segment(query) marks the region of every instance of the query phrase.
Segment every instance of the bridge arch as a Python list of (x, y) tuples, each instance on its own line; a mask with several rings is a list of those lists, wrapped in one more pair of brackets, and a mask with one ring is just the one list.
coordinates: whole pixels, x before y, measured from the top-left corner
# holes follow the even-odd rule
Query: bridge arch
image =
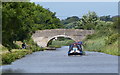
[(89, 30), (75, 29), (51, 29), (49, 30), (40, 30), (36, 31), (32, 36), (32, 40), (33, 38), (34, 42), (36, 42), (38, 46), (43, 47), (47, 47), (47, 43), (52, 39), (56, 37), (66, 37), (70, 38), (75, 41), (79, 40), (83, 40), (86, 36), (94, 33), (94, 31), (93, 30)]
[(47, 47), (48, 45), (48, 43), (52, 40), (59, 37), (69, 38), (74, 41), (78, 41), (76, 40), (72, 37), (67, 35), (55, 35), (57, 36), (50, 37), (47, 42)]

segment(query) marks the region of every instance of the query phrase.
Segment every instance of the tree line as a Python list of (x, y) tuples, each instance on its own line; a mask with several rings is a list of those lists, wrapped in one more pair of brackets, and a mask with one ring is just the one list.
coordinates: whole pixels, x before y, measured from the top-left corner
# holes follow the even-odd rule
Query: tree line
[[(55, 16), (57, 14), (54, 12), (52, 12), (48, 9), (46, 9), (39, 5), (34, 4), (36, 3), (24, 2), (2, 2), (2, 45), (8, 48), (9, 50), (16, 47), (17, 46), (13, 43), (17, 41), (22, 41), (22, 42), (27, 39), (30, 39), (32, 34), (37, 30), (52, 29), (60, 28), (73, 29), (85, 29), (89, 30), (93, 29), (98, 31), (102, 34), (106, 33), (108, 35), (113, 37), (112, 35), (113, 31), (115, 34), (119, 28), (118, 29), (119, 20), (120, 20), (118, 16), (110, 17), (110, 15), (106, 16), (97, 17), (99, 16), (94, 12), (88, 12), (88, 14), (83, 15), (82, 18), (80, 18), (76, 16), (68, 17), (67, 19), (59, 21), (61, 20)], [(104, 30), (104, 31), (101, 30), (105, 29)]]
[(119, 15), (115, 16), (113, 16), (111, 17), (110, 15), (106, 16), (100, 16), (100, 17), (94, 12), (88, 12), (88, 13), (82, 16), (82, 18), (80, 18), (76, 16), (68, 17), (67, 19), (61, 20), (61, 24), (65, 25), (64, 26), (64, 28), (69, 29), (84, 29), (91, 30), (95, 30), (95, 34), (92, 35), (87, 38), (91, 39), (89, 38), (96, 38), (94, 37), (98, 38), (104, 36), (108, 38), (106, 39), (105, 40), (106, 45), (112, 44), (113, 43), (117, 41), (120, 36), (119, 32), (120, 26), (119, 27), (120, 21), (120, 17)]
[(80, 18), (77, 16), (68, 17), (67, 19), (61, 20), (61, 24), (65, 25), (64, 26), (64, 28), (69, 29), (88, 29), (89, 30), (94, 29), (98, 29), (98, 27), (102, 27), (100, 25), (102, 24), (104, 27), (106, 22), (107, 24), (108, 22), (112, 24), (114, 21), (115, 23), (115, 19), (116, 21), (119, 16), (115, 16), (111, 17), (110, 15), (106, 16), (101, 16), (99, 17), (95, 12), (91, 12), (89, 11), (88, 13), (84, 15)]
[(24, 2), (2, 2), (2, 45), (6, 47), (10, 50), (10, 49), (15, 48), (15, 46), (14, 42), (17, 41), (23, 41), (27, 39), (30, 39), (32, 34), (37, 30), (51, 29), (60, 28), (63, 26), (60, 24), (60, 20), (55, 15), (57, 14), (54, 12), (52, 12), (48, 9), (46, 9), (39, 5), (34, 4), (36, 3)]

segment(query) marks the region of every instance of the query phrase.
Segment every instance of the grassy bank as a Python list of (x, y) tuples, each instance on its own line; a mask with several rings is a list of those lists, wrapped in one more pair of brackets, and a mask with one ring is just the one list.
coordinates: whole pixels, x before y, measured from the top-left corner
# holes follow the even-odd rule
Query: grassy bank
[(33, 52), (29, 50), (16, 50), (16, 51), (2, 54), (2, 65), (6, 64), (10, 64), (17, 59), (19, 59), (23, 57), (28, 54), (31, 54)]
[[(0, 46), (1, 51), (0, 52), (1, 52), (0, 55), (2, 58), (2, 63), (1, 61), (0, 65), (10, 64), (16, 60), (21, 58), (24, 57), (26, 56), (24, 55), (30, 54), (37, 51), (41, 51), (45, 50), (45, 48), (41, 48), (37, 46), (37, 44), (32, 41), (34, 40), (28, 40), (24, 41), (27, 43), (27, 48), (25, 49), (20, 49), (22, 48), (16, 49), (12, 49), (10, 53), (7, 48), (3, 46)], [(20, 48), (21, 45), (20, 42), (16, 42), (16, 46), (17, 44)]]
[(87, 40), (84, 40), (85, 46), (85, 48), (84, 49), (88, 51), (93, 51), (106, 53), (107, 54), (116, 55), (120, 56), (120, 54), (118, 50), (118, 40), (117, 39), (113, 42), (112, 40), (112, 43), (108, 44), (107, 45), (108, 41), (109, 40), (105, 40), (108, 39), (108, 36), (103, 36), (99, 37), (101, 36), (96, 36), (98, 35), (100, 34), (96, 34), (96, 35), (95, 37), (95, 35), (91, 35), (90, 39), (89, 37), (85, 39)]
[[(45, 48), (41, 48), (37, 46), (37, 44), (32, 41), (34, 40), (27, 40), (23, 41), (26, 42), (27, 46), (27, 48), (25, 49), (20, 49), (22, 48), (16, 49), (12, 49), (10, 53), (7, 48), (3, 46), (0, 46), (1, 51), (0, 49), (1, 54), (0, 52), (0, 54), (2, 58), (2, 63), (1, 61), (0, 65), (3, 65), (10, 64), (16, 60), (26, 56), (28, 54), (30, 54), (37, 51), (41, 51), (45, 50)], [(54, 47), (58, 48), (59, 47), (68, 45), (74, 42), (73, 40), (66, 40), (62, 41), (56, 40), (57, 41), (52, 41), (52, 44), (48, 46), (50, 47)], [(17, 46), (21, 47), (22, 42), (19, 41), (19, 43), (17, 40), (16, 45), (19, 45)]]
[(8, 52), (0, 54), (2, 58), (2, 63), (0, 63), (0, 65), (10, 64), (16, 60), (21, 58), (24, 57), (26, 56), (24, 55), (30, 54), (37, 51), (43, 51), (45, 49), (43, 48), (42, 48), (38, 50), (34, 49), (33, 50), (21, 49), (13, 49), (12, 52)]
[(0, 46), (0, 53), (3, 52), (7, 52), (9, 50), (7, 48), (1, 45)]

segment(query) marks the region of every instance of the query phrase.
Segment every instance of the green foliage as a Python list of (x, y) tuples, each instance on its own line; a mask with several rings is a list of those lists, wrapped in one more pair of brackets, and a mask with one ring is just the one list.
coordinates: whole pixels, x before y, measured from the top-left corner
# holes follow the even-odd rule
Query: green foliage
[[(78, 20), (73, 20), (66, 23), (65, 24), (63, 23), (64, 24), (66, 29), (89, 29), (87, 30), (95, 29), (95, 28), (97, 24), (97, 20), (98, 22), (99, 18), (95, 12), (88, 12), (88, 14), (83, 15), (82, 18), (81, 18)], [(62, 21), (62, 22), (67, 21), (69, 20), (67, 19), (63, 20)], [(70, 18), (70, 20), (71, 20), (71, 19)]]
[(110, 15), (106, 16), (104, 16), (98, 17), (96, 13), (94, 12), (88, 12), (88, 14), (83, 15), (82, 18), (81, 18), (77, 21), (73, 21), (65, 25), (65, 28), (68, 29), (81, 29), (94, 30), (95, 32), (94, 34), (90, 35), (87, 36), (85, 40), (84, 38), (85, 46), (85, 50), (94, 51), (102, 52), (114, 55), (120, 55), (120, 51), (118, 51), (118, 43), (115, 42), (119, 40), (118, 39), (120, 36), (119, 30), (120, 28), (120, 16), (116, 16), (110, 17)]
[(98, 38), (90, 39), (86, 41), (85, 42), (85, 50), (96, 51), (100, 52), (105, 45), (105, 40), (104, 42), (105, 37), (99, 37), (99, 40)]
[(66, 24), (65, 25), (64, 27), (67, 29), (75, 29), (77, 25), (77, 22), (74, 22)]
[(65, 25), (66, 24), (74, 22), (79, 20), (79, 17), (75, 16), (71, 16), (73, 17), (69, 17), (66, 19), (61, 21), (61, 24)]
[(62, 37), (57, 37), (58, 42), (59, 41), (61, 41), (72, 40), (70, 38)]
[(95, 29), (100, 31), (105, 30), (105, 31), (102, 32), (107, 32), (111, 30), (111, 26), (113, 25), (113, 22), (108, 22), (110, 21), (107, 22), (98, 20), (97, 23), (96, 28)]
[(49, 45), (50, 48), (60, 48), (62, 46), (58, 45)]
[(10, 50), (13, 48), (14, 48), (14, 44), (13, 41), (22, 41), (28, 39), (30, 39), (32, 34), (33, 33), (37, 30), (50, 29), (60, 28), (63, 26), (60, 23), (60, 21), (57, 17), (56, 19), (55, 13), (54, 13), (47, 9), (45, 9), (41, 6), (39, 5), (35, 5), (35, 3), (25, 2), (2, 2), (2, 8), (3, 6), (2, 11), (2, 32), (3, 36), (2, 40), (3, 40), (2, 44)]
[[(11, 64), (11, 62), (13, 62), (17, 59), (19, 59), (23, 57), (28, 54), (31, 54), (32, 52), (41, 51), (45, 50), (45, 48), (39, 48), (41, 47), (37, 46), (36, 42), (35, 44), (32, 39), (28, 39), (30, 40), (24, 40), (24, 42), (26, 42), (28, 46), (27, 47), (26, 49), (12, 49), (11, 52), (2, 53), (1, 57), (2, 55), (2, 64)], [(7, 50), (3, 45), (3, 50), (5, 48)]]
[(88, 12), (88, 14), (84, 15), (83, 16), (78, 23), (78, 27), (76, 28), (81, 28), (91, 30), (91, 29), (95, 29), (95, 27), (97, 24), (97, 20), (99, 20), (99, 19), (96, 13), (94, 12)]
[(111, 22), (99, 21), (98, 23), (95, 31), (97, 31), (92, 35), (90, 35), (84, 40), (86, 44), (85, 47), (86, 50), (95, 51), (102, 52), (113, 55), (120, 55), (120, 51), (118, 49), (119, 45), (118, 47), (118, 39), (120, 36), (119, 31), (118, 33), (119, 26), (118, 26), (120, 23), (119, 19), (120, 19), (118, 16), (116, 19), (115, 17), (113, 22)]
[(78, 20), (79, 22), (79, 17), (75, 16), (71, 16), (73, 17), (69, 17), (66, 19), (61, 21), (61, 24), (65, 27), (63, 28), (70, 29), (74, 28), (76, 24), (75, 24)]
[(69, 44), (76, 42), (74, 41), (69, 39), (65, 39), (63, 40), (59, 40), (51, 41), (53, 42), (49, 45), (47, 46), (49, 47), (53, 47), (58, 48), (62, 46), (66, 46), (71, 45)]
[(105, 21), (112, 21), (112, 17), (111, 19), (110, 15), (106, 16), (102, 16), (101, 15), (100, 20)]
[(8, 51), (9, 50), (5, 47), (1, 45), (0, 48), (0, 52), (4, 51)]
[(120, 16), (117, 16), (113, 18), (113, 25), (111, 26), (112, 30), (115, 30), (113, 31), (118, 32), (120, 28)]
[(108, 45), (113, 43), (118, 40), (118, 37), (120, 37), (120, 34), (116, 33), (117, 34), (112, 34), (110, 37), (109, 35), (107, 39), (105, 39), (105, 43)]
[(32, 52), (28, 50), (20, 50), (22, 51), (18, 51), (10, 53), (2, 54), (2, 64), (10, 64), (17, 59), (24, 57), (26, 54), (31, 54)]
[(105, 35), (104, 37), (100, 37), (95, 39), (90, 39), (86, 41), (85, 40), (85, 45), (84, 50), (91, 51), (102, 52), (113, 55), (120, 55), (120, 53), (118, 49), (119, 45), (118, 47), (118, 41), (113, 42), (112, 44), (106, 45), (105, 40), (107, 38)]
[(95, 36), (92, 36), (96, 34), (91, 34), (93, 35), (87, 35), (85, 40), (87, 39), (91, 39)]
[(44, 49), (46, 48), (42, 48), (37, 45), (32, 39), (28, 39), (28, 40), (23, 41), (26, 42), (28, 46), (27, 48), (28, 50), (32, 50), (33, 52), (40, 51), (46, 50)]
[(118, 44), (118, 40), (113, 43), (104, 47), (102, 50), (102, 52), (113, 55), (117, 55), (120, 56), (120, 53)]

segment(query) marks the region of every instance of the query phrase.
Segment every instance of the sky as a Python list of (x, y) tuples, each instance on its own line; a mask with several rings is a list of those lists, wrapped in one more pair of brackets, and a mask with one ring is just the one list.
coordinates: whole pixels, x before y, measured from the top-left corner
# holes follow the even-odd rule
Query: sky
[(66, 19), (67, 17), (76, 16), (80, 17), (80, 19), (83, 15), (88, 13), (88, 11), (89, 11), (93, 12), (91, 11), (97, 12), (95, 13), (99, 16), (109, 15), (113, 16), (118, 15), (118, 2), (35, 2), (36, 4), (40, 4), (44, 8), (48, 9), (48, 7), (50, 11), (55, 12), (56, 12), (56, 16), (61, 19)]

